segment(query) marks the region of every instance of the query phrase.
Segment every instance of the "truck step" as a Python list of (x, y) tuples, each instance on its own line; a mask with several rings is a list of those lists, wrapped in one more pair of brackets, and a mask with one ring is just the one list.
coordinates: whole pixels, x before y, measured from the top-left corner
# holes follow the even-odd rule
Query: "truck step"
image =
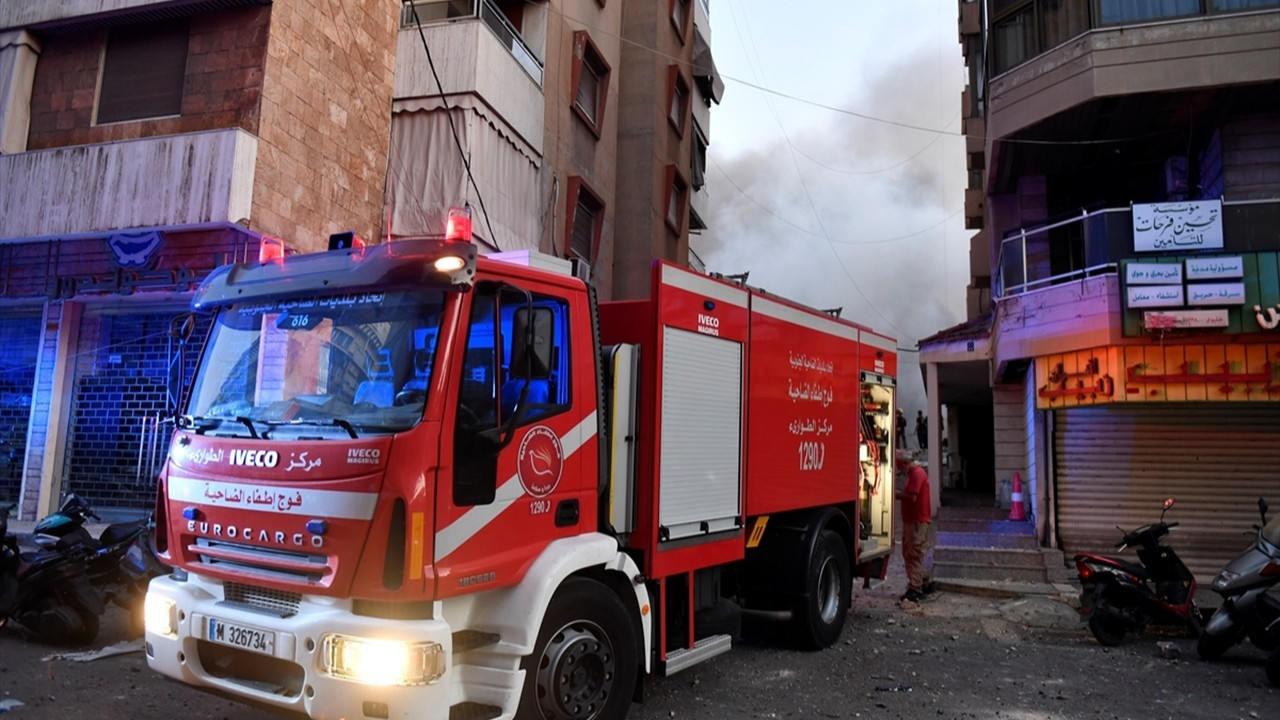
[(693, 648), (679, 649), (668, 653), (663, 674), (669, 676), (694, 665), (730, 650), (732, 646), (732, 638), (728, 635), (713, 635), (696, 641)]
[(492, 720), (502, 715), (502, 708), (475, 702), (464, 702), (450, 707), (449, 720)]

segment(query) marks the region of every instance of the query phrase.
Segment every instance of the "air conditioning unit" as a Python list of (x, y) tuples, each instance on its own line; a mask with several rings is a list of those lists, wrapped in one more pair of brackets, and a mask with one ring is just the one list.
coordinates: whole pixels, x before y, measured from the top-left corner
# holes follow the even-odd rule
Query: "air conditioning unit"
[(576, 256), (570, 258), (572, 269), (572, 275), (578, 278), (588, 285), (591, 283), (591, 275), (592, 271), (590, 263), (584, 259)]

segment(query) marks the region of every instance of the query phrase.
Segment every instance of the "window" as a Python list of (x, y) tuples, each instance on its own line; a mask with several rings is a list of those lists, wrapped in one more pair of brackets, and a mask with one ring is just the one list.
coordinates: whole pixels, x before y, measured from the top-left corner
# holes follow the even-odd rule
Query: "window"
[(998, 75), (1012, 68), (1033, 56), (1036, 51), (1036, 32), (1032, 7), (1029, 5), (994, 23), (994, 73)]
[(1105, 25), (1123, 23), (1142, 22), (1200, 14), (1200, 0), (1101, 0), (1101, 24)]
[(567, 217), (571, 220), (567, 224), (567, 254), (581, 259), (590, 264), (594, 263), (603, 221), (604, 203), (581, 178), (576, 176), (570, 178), (568, 184), (568, 210)]
[(667, 165), (667, 192), (665, 218), (666, 224), (671, 231), (678, 235), (682, 232), (683, 227), (684, 213), (688, 200), (688, 183), (674, 165)]
[(588, 35), (585, 31), (576, 31), (573, 36), (573, 56), (571, 86), (574, 92), (572, 108), (596, 137), (600, 137), (608, 92), (610, 68)]
[(701, 130), (696, 123), (691, 152), (690, 183), (693, 190), (698, 192), (705, 184), (705, 174), (708, 143)]
[(691, 9), (690, 0), (671, 0), (671, 22), (683, 45), (686, 35), (686, 30), (689, 24), (690, 11)]
[(113, 28), (109, 33), (103, 64), (96, 119), (97, 124), (179, 115), (181, 110), (189, 34), (188, 21), (183, 19)]
[(690, 85), (680, 72), (679, 65), (669, 65), (669, 96), (668, 119), (678, 135), (683, 136), (690, 109)]
[(408, 28), (416, 27), (418, 21), (424, 24), (439, 22), (458, 18), (473, 17), (477, 15), (474, 0), (418, 0), (417, 2), (402, 4), (401, 15), (401, 28)]

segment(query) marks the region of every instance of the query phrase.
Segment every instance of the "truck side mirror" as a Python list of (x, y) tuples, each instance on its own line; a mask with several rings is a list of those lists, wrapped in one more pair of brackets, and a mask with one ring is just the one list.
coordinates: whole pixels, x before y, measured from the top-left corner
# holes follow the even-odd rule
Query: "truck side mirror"
[(516, 309), (512, 322), (512, 357), (510, 365), (510, 377), (538, 380), (550, 377), (554, 322), (554, 317), (550, 308), (525, 308)]

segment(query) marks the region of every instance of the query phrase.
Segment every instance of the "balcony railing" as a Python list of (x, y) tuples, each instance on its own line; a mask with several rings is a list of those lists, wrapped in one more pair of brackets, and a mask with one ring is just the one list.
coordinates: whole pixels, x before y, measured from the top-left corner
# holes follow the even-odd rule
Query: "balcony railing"
[(403, 5), (401, 15), (401, 28), (415, 28), (415, 10), (418, 21), (425, 25), (478, 17), (508, 49), (521, 67), (541, 86), (544, 72), (543, 63), (533, 52), (520, 34), (491, 0), (421, 0)]
[[(1044, 225), (1018, 229), (1007, 233), (1002, 241), (992, 290), (995, 300), (1096, 275), (1116, 272), (1120, 260), (1134, 257), (1132, 210), (1125, 208), (1081, 209), (1079, 214)], [(1275, 228), (1280, 226), (1280, 200), (1252, 200), (1248, 201), (1223, 201), (1224, 253), (1280, 250)]]

